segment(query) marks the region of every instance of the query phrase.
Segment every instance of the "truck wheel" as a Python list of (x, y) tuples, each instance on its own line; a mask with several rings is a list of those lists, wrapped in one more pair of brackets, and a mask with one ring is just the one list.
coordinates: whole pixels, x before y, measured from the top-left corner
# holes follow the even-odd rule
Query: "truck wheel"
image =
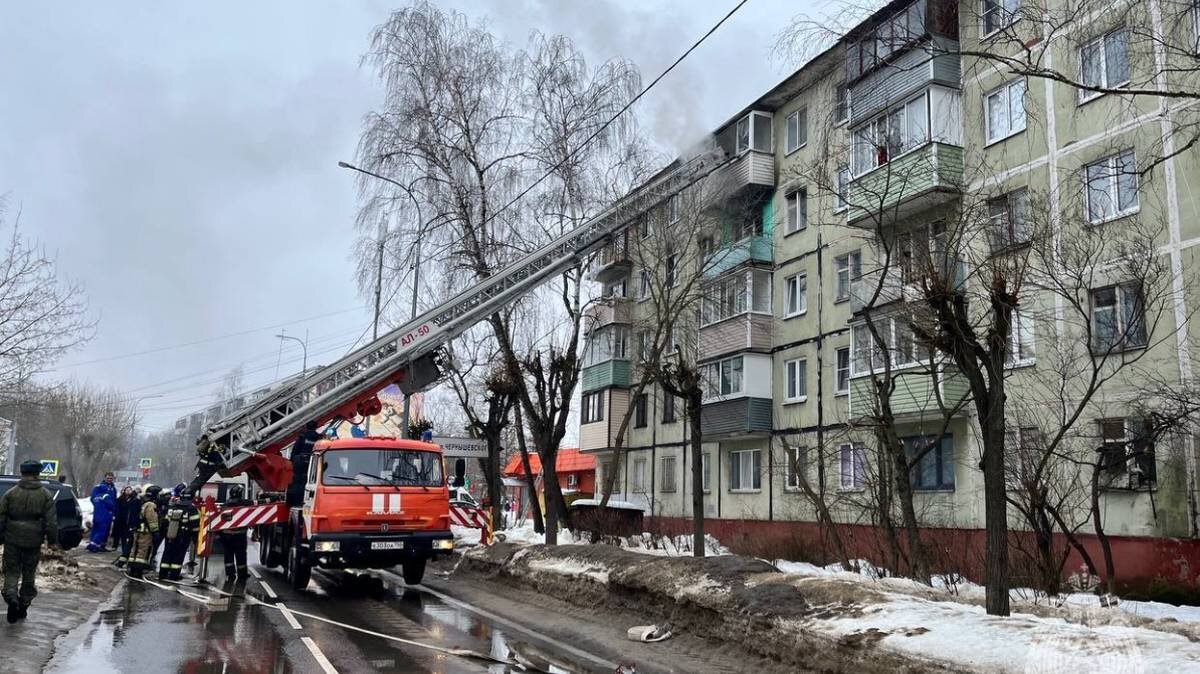
[(415, 585), (421, 582), (425, 570), (426, 562), (424, 559), (418, 559), (402, 562), (402, 568), (404, 581), (408, 585)]
[(311, 566), (301, 560), (301, 556), (297, 545), (293, 545), (288, 548), (286, 576), (292, 588), (296, 590), (304, 590), (309, 583), (311, 575)]
[(260, 563), (267, 568), (274, 568), (281, 564), (280, 554), (277, 549), (277, 544), (276, 527), (273, 525), (263, 526), (260, 532), (259, 541), (259, 553)]

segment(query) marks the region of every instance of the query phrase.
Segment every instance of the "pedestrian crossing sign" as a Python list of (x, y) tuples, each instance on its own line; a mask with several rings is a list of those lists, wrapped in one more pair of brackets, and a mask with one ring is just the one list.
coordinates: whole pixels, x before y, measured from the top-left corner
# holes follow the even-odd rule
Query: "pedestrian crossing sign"
[(144, 469), (148, 469), (152, 468), (152, 458), (140, 458), (140, 468)]
[(59, 461), (51, 459), (42, 459), (40, 462), (42, 467), (40, 472), (39, 477), (44, 478), (54, 478), (58, 476), (59, 470)]

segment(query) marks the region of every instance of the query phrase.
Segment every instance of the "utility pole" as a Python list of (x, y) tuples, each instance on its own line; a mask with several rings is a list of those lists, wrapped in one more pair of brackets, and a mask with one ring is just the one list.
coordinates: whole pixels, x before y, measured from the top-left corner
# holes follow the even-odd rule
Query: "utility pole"
[[(381, 310), (382, 280), (387, 228), (385, 220), (381, 218), (377, 238), (377, 270), (374, 297), (374, 306), (372, 330), (372, 342), (378, 338), (378, 329)], [(364, 430), (369, 436), (370, 432), (370, 416), (366, 416)]]
[[(415, 245), (413, 263), (413, 283), (410, 314), (411, 319), (415, 319), (417, 315), (417, 304), (420, 274), (421, 254), (421, 236), (418, 235)], [(410, 434), (410, 422), (411, 396), (406, 393), (404, 397), (402, 416), (402, 437), (408, 438)]]

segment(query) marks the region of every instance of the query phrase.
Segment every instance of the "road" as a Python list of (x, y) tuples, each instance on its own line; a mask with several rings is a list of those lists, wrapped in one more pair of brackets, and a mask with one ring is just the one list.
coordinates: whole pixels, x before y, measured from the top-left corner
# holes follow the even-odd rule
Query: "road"
[[(242, 672), (258, 674), (300, 672), (430, 672), (441, 673), (526, 671), (393, 641), (291, 613), (297, 611), (398, 638), (448, 649), (466, 649), (507, 661), (514, 653), (537, 666), (533, 671), (568, 672), (612, 672), (615, 664), (553, 639), (542, 638), (500, 616), (474, 610), (432, 588), (406, 586), (398, 576), (385, 571), (362, 575), (317, 571), (305, 592), (292, 591), (280, 573), (252, 564), (252, 578), (241, 590), (231, 585), (215, 586), (287, 608), (282, 610), (256, 605), (244, 598), (234, 597), (226, 610), (212, 609), (177, 593), (130, 581), (116, 602), (62, 640), (46, 671), (67, 674), (89, 674), (102, 671), (139, 672)], [(221, 582), (218, 562), (209, 578)], [(257, 551), (252, 548), (250, 558), (257, 559)]]

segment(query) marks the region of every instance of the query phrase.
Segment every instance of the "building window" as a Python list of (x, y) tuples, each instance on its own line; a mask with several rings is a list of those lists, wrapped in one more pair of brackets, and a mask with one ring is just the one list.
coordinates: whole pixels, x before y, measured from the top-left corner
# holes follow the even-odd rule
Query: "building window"
[(861, 251), (855, 251), (835, 258), (836, 282), (836, 301), (844, 301), (850, 299), (852, 284), (861, 277)]
[(1093, 225), (1128, 215), (1138, 210), (1138, 172), (1136, 166), (1134, 150), (1130, 149), (1115, 155), (1107, 157), (1085, 167), (1085, 176), (1088, 219)]
[(806, 313), (807, 309), (806, 292), (807, 288), (806, 273), (801, 273), (785, 278), (785, 293), (786, 297), (785, 304), (785, 318), (800, 315)]
[(1016, 13), (1020, 5), (1020, 0), (982, 0), (983, 35), (987, 36), (1012, 24), (1016, 19)]
[(771, 313), (771, 272), (757, 269), (730, 274), (704, 286), (701, 302), (701, 325), (712, 324), (748, 312)]
[(589, 334), (584, 350), (582, 364), (585, 367), (612, 360), (628, 360), (629, 330), (628, 326), (608, 325), (594, 330)]
[(644, 300), (649, 298), (651, 294), (651, 276), (649, 270), (641, 270), (639, 276), (639, 292), (638, 296), (639, 300)]
[(1009, 343), (1009, 351), (1007, 355), (1007, 365), (1016, 366), (1033, 364), (1035, 356), (1034, 323), (1031, 317), (1014, 309), (1011, 318), (1011, 331)]
[(841, 347), (836, 350), (836, 370), (835, 393), (840, 394), (847, 394), (849, 391), (849, 385), (851, 366), (851, 349), (848, 347)]
[(743, 358), (741, 355), (701, 366), (703, 383), (705, 390), (704, 397), (710, 399), (741, 394), (743, 390)]
[(917, 96), (860, 126), (852, 131), (852, 171), (856, 177), (888, 163), (899, 156), (924, 144), (929, 141), (929, 124), (926, 92)]
[(675, 287), (678, 280), (678, 270), (679, 254), (673, 254), (668, 256), (666, 263), (666, 277), (665, 279), (667, 287)]
[[(1041, 431), (1036, 427), (1020, 427), (1010, 424), (1005, 432), (1006, 474), (1006, 483), (1009, 489), (1020, 489), (1030, 485), (1038, 466), (1043, 448)], [(1035, 482), (1031, 486), (1037, 486)]]
[(786, 152), (790, 153), (807, 144), (807, 108), (802, 108), (788, 115), (786, 119)]
[(675, 398), (673, 395), (664, 392), (663, 401), (663, 409), (662, 422), (665, 424), (675, 423), (677, 419)]
[(986, 140), (990, 143), (1007, 138), (1026, 129), (1025, 97), (1027, 85), (1025, 79), (1021, 78), (1005, 84), (985, 95), (986, 121)]
[(639, 361), (644, 363), (648, 361), (651, 354), (651, 350), (652, 336), (649, 330), (642, 329), (637, 332), (637, 341), (638, 350), (637, 354)]
[(806, 470), (807, 448), (803, 447), (786, 447), (784, 452), (786, 464), (785, 469), (785, 487), (788, 489), (797, 489), (801, 486), (800, 476), (802, 471)]
[(1147, 338), (1141, 287), (1135, 283), (1127, 283), (1092, 290), (1093, 350), (1098, 353), (1143, 347), (1147, 346)]
[(749, 150), (764, 152), (770, 152), (772, 140), (771, 115), (765, 113), (757, 112), (752, 112), (738, 120), (735, 130), (735, 153), (740, 154)]
[(834, 124), (840, 124), (848, 121), (850, 113), (850, 91), (848, 86), (844, 81), (837, 85), (835, 96), (835, 113)]
[(600, 390), (592, 393), (583, 394), (582, 399), (581, 423), (585, 424), (603, 421), (604, 417), (604, 391)]
[[(1081, 82), (1084, 86), (1105, 89), (1113, 89), (1128, 84), (1130, 77), (1130, 67), (1128, 55), (1128, 36), (1126, 28), (1122, 27), (1083, 44), (1080, 48), (1080, 70)], [(1104, 94), (1086, 89), (1080, 89), (1080, 102), (1090, 100)]]
[(672, 492), (676, 491), (676, 457), (672, 456), (664, 456), (661, 460), (661, 492)]
[(988, 201), (992, 251), (996, 252), (1028, 243), (1031, 239), (1030, 202), (1028, 191), (1024, 189), (1019, 189)]
[(730, 453), (730, 490), (735, 491), (752, 491), (761, 489), (761, 449), (735, 451)]
[(619, 281), (607, 284), (604, 289), (604, 297), (623, 298), (627, 297), (628, 278), (624, 278)]
[(714, 238), (710, 237), (701, 237), (699, 240), (699, 246), (700, 259), (703, 261), (708, 259), (713, 253), (715, 250)]
[(634, 424), (635, 428), (643, 428), (648, 425), (647, 404), (647, 395), (643, 393), (636, 396), (634, 404)]
[(681, 216), (681, 202), (682, 196), (678, 193), (677, 193), (668, 198), (668, 218), (670, 223), (674, 223), (678, 222)]
[(806, 358), (784, 361), (786, 389), (785, 402), (801, 402), (805, 400), (807, 391), (806, 382)]
[(910, 461), (921, 455), (911, 470), (910, 480), (915, 490), (954, 490), (954, 462), (953, 439), (951, 435), (944, 435), (940, 439), (935, 436), (921, 436), (902, 439), (906, 454)]
[(711, 481), (710, 468), (711, 464), (709, 452), (702, 452), (701, 457), (702, 491), (705, 493), (709, 492), (711, 488)]
[(1128, 488), (1153, 487), (1156, 483), (1156, 465), (1153, 440), (1148, 431), (1150, 423), (1138, 417), (1099, 419), (1101, 438), (1098, 460), (1105, 485), (1110, 488)]
[(807, 201), (806, 190), (800, 189), (787, 194), (785, 198), (785, 207), (787, 219), (787, 233), (789, 234), (797, 232), (807, 227)]
[(866, 473), (866, 453), (865, 446), (860, 443), (846, 443), (839, 446), (839, 487), (844, 490), (855, 490), (864, 488)]
[(646, 475), (646, 469), (647, 459), (637, 459), (633, 461), (632, 491), (636, 493), (645, 493), (647, 484)]
[(610, 477), (614, 477), (612, 484), (613, 488), (618, 490), (620, 489), (613, 472), (613, 462), (611, 461), (604, 461), (600, 463), (600, 471), (597, 475), (597, 483), (598, 491), (606, 486)]
[(836, 179), (835, 206), (833, 211), (838, 212), (845, 211), (848, 207), (848, 188), (850, 180), (850, 172), (848, 167), (843, 166), (838, 168)]
[(579, 484), (579, 477), (578, 473), (568, 473), (566, 482), (568, 488), (578, 488)]

